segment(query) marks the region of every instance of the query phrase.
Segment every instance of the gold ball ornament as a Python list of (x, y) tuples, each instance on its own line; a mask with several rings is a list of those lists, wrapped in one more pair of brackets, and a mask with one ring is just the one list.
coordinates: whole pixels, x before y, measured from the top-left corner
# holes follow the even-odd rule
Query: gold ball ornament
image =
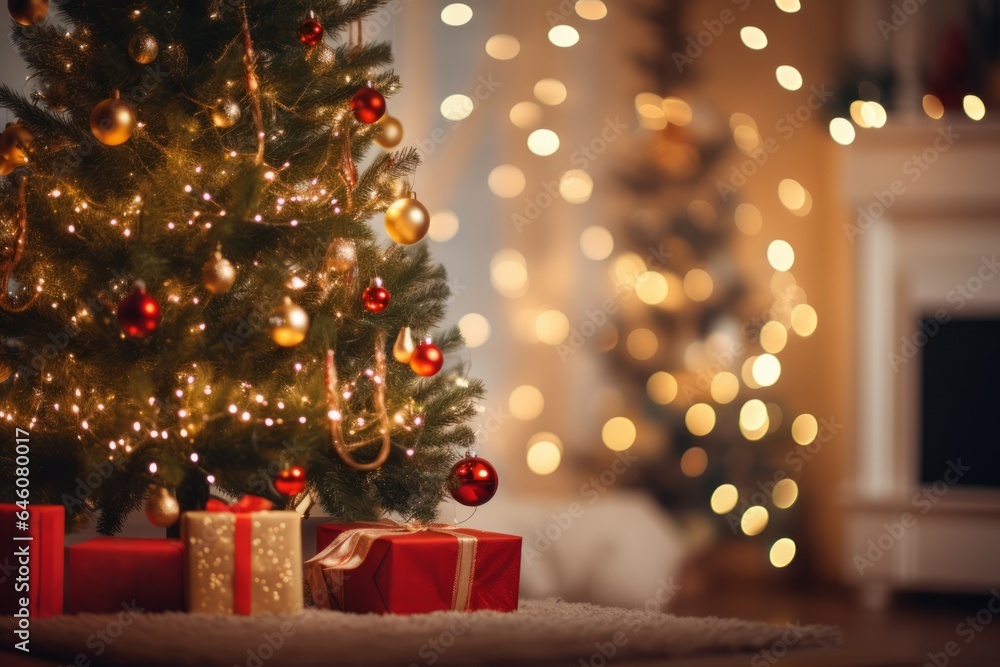
[(242, 111), (238, 103), (230, 98), (217, 100), (211, 112), (211, 117), (213, 125), (220, 129), (225, 129), (231, 127), (236, 124), (242, 115)]
[(49, 6), (49, 0), (8, 0), (8, 9), (11, 16), (15, 21), (24, 26), (29, 26), (41, 21), (46, 17)]
[(149, 490), (145, 505), (145, 513), (150, 523), (154, 526), (164, 528), (174, 525), (180, 516), (180, 506), (172, 491), (164, 487), (153, 485)]
[(12, 368), (5, 362), (0, 361), (0, 383), (2, 383), (9, 379), (12, 374)]
[(131, 58), (137, 63), (144, 65), (151, 63), (157, 58), (159, 51), (159, 44), (155, 37), (145, 28), (140, 28), (135, 32), (130, 40), (128, 47), (128, 51)]
[(115, 91), (112, 97), (103, 101), (96, 105), (92, 113), (90, 121), (91, 130), (95, 137), (102, 143), (109, 146), (116, 146), (125, 142), (131, 137), (137, 126), (137, 120), (134, 110), (126, 101), (120, 99), (119, 91)]
[(385, 150), (389, 150), (399, 145), (403, 138), (403, 127), (399, 120), (387, 114), (377, 123), (378, 130), (374, 138), (375, 143)]
[(283, 302), (273, 310), (269, 319), (270, 334), (273, 341), (283, 347), (292, 347), (302, 342), (308, 333), (310, 320), (306, 311), (299, 306), (293, 303), (289, 297), (284, 297)]
[(17, 165), (6, 160), (0, 159), (0, 176), (6, 176), (12, 173), (15, 169)]
[(28, 156), (34, 139), (30, 132), (21, 124), (9, 124), (0, 136), (0, 157), (3, 161), (11, 164), (15, 167), (22, 166), (28, 163)]
[(415, 194), (411, 193), (409, 197), (400, 198), (393, 203), (385, 213), (385, 227), (388, 234), (395, 242), (406, 245), (418, 242), (427, 234), (430, 226), (430, 215), (426, 208), (417, 200)]
[(202, 267), (202, 283), (206, 290), (213, 294), (221, 294), (230, 290), (235, 282), (237, 275), (234, 265), (222, 255), (221, 251), (216, 251)]

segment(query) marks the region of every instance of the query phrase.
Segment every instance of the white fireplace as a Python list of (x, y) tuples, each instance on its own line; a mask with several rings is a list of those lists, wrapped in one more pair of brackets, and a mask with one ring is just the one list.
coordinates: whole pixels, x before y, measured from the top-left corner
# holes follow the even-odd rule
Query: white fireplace
[[(1000, 579), (1000, 488), (970, 487), (959, 482), (970, 460), (957, 461), (920, 482), (921, 370), (923, 348), (936, 332), (934, 322), (983, 317), (1000, 319), (1000, 214), (1000, 127), (955, 119), (951, 122), (920, 119), (862, 132), (854, 145), (843, 149), (842, 175), (849, 216), (844, 229), (853, 242), (857, 284), (857, 395), (858, 423), (852, 482), (849, 494), (849, 532), (843, 570), (846, 580), (860, 587), (870, 604), (883, 604), (893, 590), (989, 591)], [(922, 316), (931, 320), (921, 328)]]

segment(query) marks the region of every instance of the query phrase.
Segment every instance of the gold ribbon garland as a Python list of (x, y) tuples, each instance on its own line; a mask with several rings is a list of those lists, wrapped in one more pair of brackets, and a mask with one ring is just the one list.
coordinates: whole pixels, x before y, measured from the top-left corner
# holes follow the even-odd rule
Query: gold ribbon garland
[(375, 410), (378, 416), (382, 443), (376, 458), (368, 463), (359, 463), (352, 457), (352, 452), (375, 442), (378, 438), (372, 438), (349, 444), (345, 440), (342, 423), (343, 413), (341, 404), (334, 350), (327, 350), (325, 373), (331, 436), (334, 449), (347, 466), (359, 471), (370, 471), (379, 468), (388, 458), (391, 446), (390, 429), (390, 421), (387, 413), (385, 397), (385, 383), (387, 370), (385, 349), (386, 335), (384, 330), (379, 330), (375, 343), (375, 364), (373, 380), (376, 386), (374, 398)]
[(19, 181), (17, 216), (18, 216), (18, 226), (10, 253), (4, 258), (0, 272), (2, 272), (2, 293), (0, 293), (0, 307), (10, 313), (20, 313), (29, 309), (37, 299), (39, 295), (38, 290), (34, 291), (28, 301), (20, 306), (15, 306), (10, 302), (9, 283), (15, 269), (21, 260), (26, 249), (28, 214), (26, 199), (26, 188), (27, 178), (22, 176)]
[(409, 534), (421, 532), (433, 532), (454, 536), (458, 542), (455, 579), (452, 591), (451, 611), (468, 611), (471, 600), (471, 589), (475, 574), (477, 538), (459, 528), (445, 524), (425, 524), (414, 522), (400, 524), (387, 519), (376, 522), (357, 523), (339, 535), (323, 550), (306, 562), (307, 569), (306, 578), (312, 593), (314, 604), (324, 608), (332, 608), (335, 601), (337, 608), (343, 609), (344, 603), (343, 594), (345, 571), (358, 568), (364, 562), (375, 542), (381, 537), (397, 534)]

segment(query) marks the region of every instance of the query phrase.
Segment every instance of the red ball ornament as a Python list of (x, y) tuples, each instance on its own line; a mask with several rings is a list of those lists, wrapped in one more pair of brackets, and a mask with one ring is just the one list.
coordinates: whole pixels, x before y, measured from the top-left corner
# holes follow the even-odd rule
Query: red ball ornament
[(274, 481), (274, 485), (277, 491), (283, 495), (288, 496), (294, 496), (301, 492), (305, 487), (306, 483), (306, 474), (303, 467), (296, 465), (279, 471)]
[(498, 487), (498, 476), (494, 467), (487, 460), (474, 456), (467, 456), (456, 463), (449, 472), (448, 487), (453, 498), (462, 505), (475, 507), (485, 504), (495, 495)]
[(356, 92), (351, 100), (350, 107), (356, 119), (360, 122), (366, 124), (372, 124), (378, 121), (386, 112), (386, 105), (385, 98), (369, 84)]
[(423, 377), (430, 377), (438, 373), (442, 368), (444, 361), (444, 357), (440, 348), (429, 342), (425, 341), (417, 344), (410, 360), (411, 369), (417, 374)]
[(146, 292), (145, 286), (141, 283), (136, 283), (132, 292), (118, 305), (117, 317), (123, 332), (128, 336), (134, 338), (144, 338), (157, 329), (161, 319), (161, 310), (160, 305), (156, 299)]
[(310, 18), (303, 21), (300, 25), (297, 30), (298, 37), (301, 43), (307, 46), (312, 47), (316, 46), (322, 41), (324, 33), (324, 27), (314, 18)]
[(380, 313), (388, 306), (391, 296), (387, 289), (382, 286), (376, 279), (367, 287), (363, 291), (361, 297), (362, 303), (365, 309), (372, 313)]

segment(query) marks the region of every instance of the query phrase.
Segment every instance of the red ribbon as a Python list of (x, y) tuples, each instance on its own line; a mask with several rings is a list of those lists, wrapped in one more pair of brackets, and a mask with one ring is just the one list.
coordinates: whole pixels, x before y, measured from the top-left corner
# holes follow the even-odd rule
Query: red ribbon
[(262, 497), (247, 494), (231, 504), (212, 498), (207, 501), (205, 510), (211, 512), (229, 512), (235, 514), (234, 537), (233, 605), (233, 610), (235, 614), (249, 615), (252, 611), (252, 576), (251, 572), (252, 544), (251, 513), (270, 510), (274, 504)]

